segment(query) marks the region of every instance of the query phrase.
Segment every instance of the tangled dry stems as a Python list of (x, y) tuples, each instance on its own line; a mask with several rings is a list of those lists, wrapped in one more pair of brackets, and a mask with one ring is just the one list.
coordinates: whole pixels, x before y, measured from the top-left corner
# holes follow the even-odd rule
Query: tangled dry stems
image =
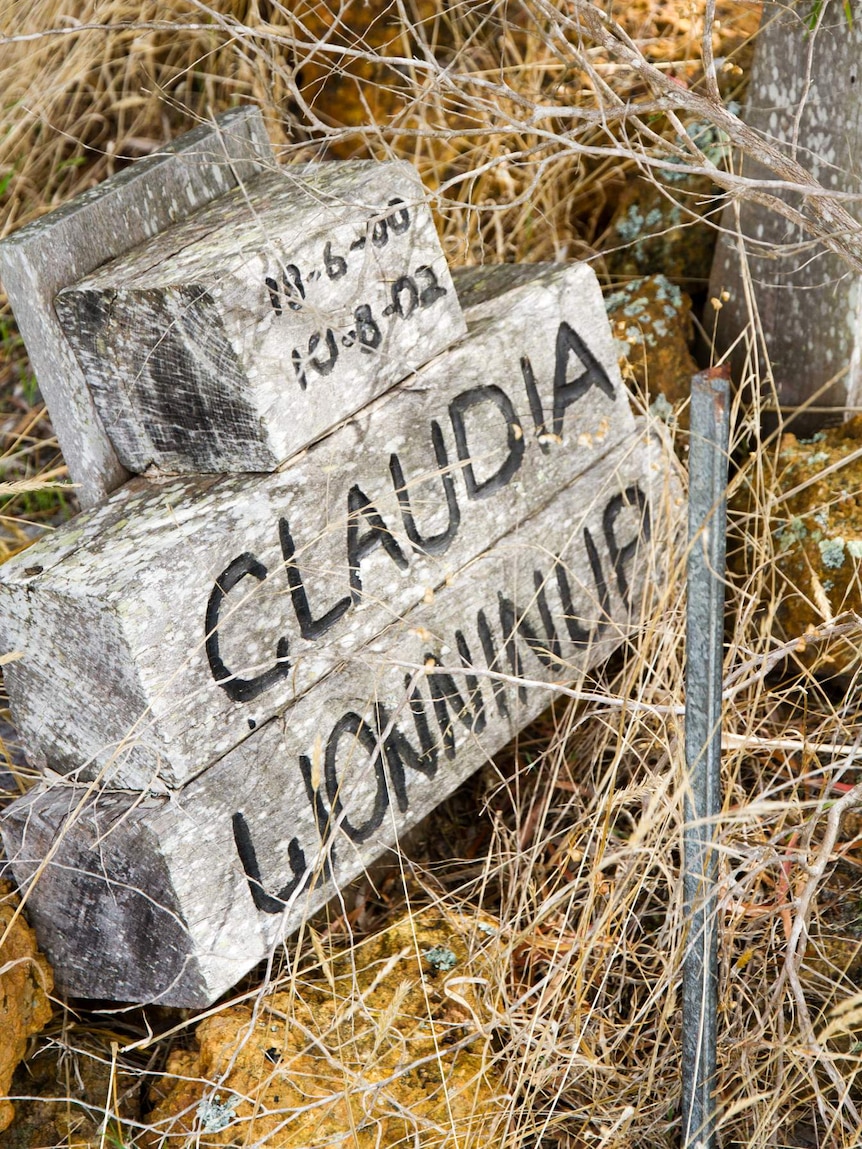
[[(158, 147), (175, 133), (241, 99), (259, 102), (282, 160), (324, 155), (406, 156), (418, 165), (452, 262), (590, 258), (602, 275), (602, 239), (616, 195), (633, 174), (685, 159), (694, 170), (709, 163), (684, 133), (684, 118), (732, 93), (733, 56), (757, 24), (752, 5), (723, 5), (724, 26), (703, 37), (710, 13), (704, 5), (640, 2), (614, 8), (615, 28), (580, 4), (438, 4), (433, 0), (368, 5), (350, 32), (312, 3), (91, 3), (43, 0), (3, 15), (4, 116), (0, 155), (7, 232)], [(330, 962), (330, 949), (390, 921), (398, 910), (435, 906), (498, 924), (484, 950), (492, 975), (475, 1005), (483, 1055), (499, 1072), (503, 1110), (472, 1136), (510, 1146), (625, 1147), (677, 1144), (680, 961), (685, 938), (679, 874), (684, 782), (682, 548), (668, 557), (674, 576), (655, 589), (636, 639), (570, 698), (562, 691), (544, 720), (436, 814), (435, 832), (448, 846), (409, 847), (400, 865), (346, 895), (240, 993), (253, 1004), (285, 991), (301, 1000), (306, 976)], [(859, 796), (855, 763), (862, 734), (854, 702), (856, 683), (821, 684), (774, 635), (774, 617), (786, 588), (777, 575), (775, 533), (776, 441), (758, 444), (760, 380), (746, 380), (735, 409), (734, 488), (747, 498), (732, 501), (726, 673), (724, 808), (716, 831), (721, 860), (720, 1106), (723, 1143), (756, 1147), (797, 1143), (814, 1124), (823, 1145), (857, 1144), (862, 1008), (855, 984), (831, 943), (830, 894), (855, 899), (859, 837), (851, 821)], [(104, 1096), (88, 1098), (95, 1144), (144, 1142), (148, 1134), (146, 1101), (171, 1049), (193, 1046), (194, 1018), (143, 1012), (81, 1013), (61, 1004), (47, 1043), (61, 1047), (68, 1068), (105, 1063)], [(7, 324), (3, 531), (7, 554), (28, 542), (41, 508), (22, 504), (23, 484), (50, 483), (61, 474), (43, 411), (26, 401), (26, 362)], [(423, 1144), (468, 1144), (471, 1136), (454, 1122), (423, 1132)], [(858, 618), (827, 622), (809, 642), (858, 633)], [(207, 1144), (207, 1136), (174, 1132), (163, 1144)], [(252, 1121), (236, 1133), (240, 1145), (262, 1143)]]

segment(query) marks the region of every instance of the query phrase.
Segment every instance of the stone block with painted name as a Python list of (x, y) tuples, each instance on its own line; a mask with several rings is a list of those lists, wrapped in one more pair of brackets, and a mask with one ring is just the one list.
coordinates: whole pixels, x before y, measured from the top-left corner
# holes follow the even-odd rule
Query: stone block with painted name
[(204, 473), (269, 471), (463, 336), (466, 326), (416, 169), (404, 162), (349, 161), (294, 165), (260, 175), (61, 292), (54, 303), (62, 326), (76, 353), (99, 416), (123, 465), (137, 474), (153, 467), (174, 472)]
[[(633, 423), (597, 281), (585, 264), (471, 275), (468, 336), (274, 474), (133, 481), (100, 508), (80, 516), (0, 569), (0, 647), (22, 655), (5, 668), (9, 699), (32, 762), (132, 789), (179, 785), (210, 766), (419, 603), (433, 598), (462, 570), (630, 435)], [(580, 498), (589, 499), (590, 478), (579, 486)]]
[(549, 501), (441, 584), (435, 594), (415, 604), (309, 691), (185, 787), (167, 796), (125, 794), (64, 783), (37, 789), (8, 808), (0, 823), (8, 857), (63, 991), (85, 996), (201, 1007), (212, 1002), (375, 858), (398, 845), (399, 838), (550, 703), (555, 682), (576, 682), (585, 669), (605, 659), (649, 610), (649, 596), (664, 593), (684, 508), (672, 453), (665, 441), (627, 423), (626, 435)]
[(102, 264), (137, 245), (275, 163), (259, 109), (241, 106), (177, 139), (154, 155), (139, 161), (56, 210), (11, 234), (0, 245), (0, 276), (52, 418), (52, 422), (81, 503), (86, 507), (98, 502), (128, 478), (97, 411), (76, 356), (54, 311), (54, 296)]
[[(859, 276), (823, 245), (811, 240), (802, 227), (750, 198), (739, 197), (724, 208), (708, 295), (723, 302), (717, 315), (708, 304), (705, 322), (709, 331), (715, 326), (717, 348), (722, 352), (733, 349), (733, 365), (739, 379), (756, 364), (759, 379), (774, 379), (778, 403), (785, 417), (804, 404), (812, 405), (816, 413), (794, 419), (792, 430), (801, 432), (862, 403), (862, 299)], [(807, 168), (826, 191), (842, 195), (841, 204), (858, 219), (862, 218), (860, 146), (862, 135), (862, 21), (850, 19), (845, 5), (797, 5), (764, 5), (743, 119)], [(752, 181), (775, 181), (776, 174), (748, 156), (741, 161), (741, 175)], [(804, 214), (804, 200), (792, 187), (778, 188), (774, 193)], [(755, 329), (750, 326), (753, 308), (759, 318)]]

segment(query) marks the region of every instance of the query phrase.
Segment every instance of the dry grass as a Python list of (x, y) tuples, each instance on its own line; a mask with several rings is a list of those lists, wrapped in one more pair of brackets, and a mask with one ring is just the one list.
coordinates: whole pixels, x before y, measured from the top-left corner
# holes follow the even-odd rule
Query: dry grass
[[(0, 148), (5, 233), (159, 147), (167, 138), (239, 100), (259, 102), (282, 160), (321, 155), (406, 155), (423, 173), (451, 262), (591, 258), (603, 275), (602, 242), (617, 196), (636, 170), (679, 152), (679, 139), (641, 74), (606, 50), (578, 40), (567, 4), (437, 3), (431, 0), (343, 5), (347, 29), (315, 3), (155, 3), (38, 1), (2, 12), (4, 106)], [(439, 809), (426, 840), (412, 843), (410, 869), (379, 873), (288, 946), (282, 971), (243, 988), (248, 1003), (293, 995), (296, 1024), (307, 1022), (313, 972), (325, 979), (332, 948), (428, 905), (492, 925), (481, 946), (486, 970), (466, 1026), (497, 1075), (501, 1106), (490, 1125), (469, 1135), (461, 1115), (424, 1126), (422, 1144), (650, 1148), (678, 1144), (681, 905), (683, 614), (678, 590), (683, 555), (675, 555), (669, 593), (650, 604), (640, 634), (586, 685), (599, 701), (572, 703), (561, 696), (541, 724)], [(858, 996), (846, 951), (835, 946), (835, 898), (858, 903), (859, 838), (850, 816), (838, 837), (834, 802), (855, 782), (860, 729), (853, 683), (819, 683), (795, 658), (794, 642), (779, 650), (770, 627), (784, 589), (777, 577), (773, 522), (777, 458), (775, 441), (750, 452), (761, 419), (755, 386), (740, 389), (734, 423), (736, 510), (732, 511), (723, 810), (717, 832), (721, 855), (721, 972), (719, 1038), (721, 1133), (725, 1146), (857, 1145), (862, 1100)], [(33, 1144), (275, 1145), (264, 1083), (243, 1086), (261, 1117), (216, 1136), (164, 1124), (146, 1130), (168, 1054), (175, 1076), (188, 1066), (196, 1018), (166, 1011), (93, 1012), (60, 1003), (33, 1067), (59, 1048), (67, 1089), (46, 1077), (48, 1123)], [(61, 466), (7, 314), (3, 331), (3, 545), (9, 554), (32, 537), (31, 523), (58, 508), (6, 483), (54, 480)], [(633, 45), (683, 92), (699, 92), (704, 5), (643, 0), (613, 7)], [(714, 51), (724, 57), (742, 47), (757, 20), (753, 6), (722, 4)], [(350, 1053), (337, 1025), (327, 1030), (331, 1060)], [(359, 977), (341, 1004), (352, 1017), (363, 988)], [(226, 1088), (220, 1067), (193, 1097)], [(376, 1019), (381, 1042), (394, 1015)]]

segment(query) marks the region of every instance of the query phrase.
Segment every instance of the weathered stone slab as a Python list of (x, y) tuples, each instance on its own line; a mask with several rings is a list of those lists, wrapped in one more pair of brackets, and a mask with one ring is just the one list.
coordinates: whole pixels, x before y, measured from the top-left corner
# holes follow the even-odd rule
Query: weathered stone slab
[(526, 283), (476, 306), (498, 314), (478, 321), (469, 336), (273, 475), (132, 482), (104, 506), (75, 520), (0, 568), (0, 648), (24, 654), (5, 668), (7, 693), (31, 761), (132, 787), (179, 785), (220, 757), (537, 510), (632, 431), (633, 423), (597, 281), (586, 265), (551, 266)]
[[(741, 379), (748, 356), (759, 365), (758, 378), (769, 378), (762, 343), (765, 344), (780, 403), (787, 415), (833, 381), (813, 402), (816, 407), (842, 410), (846, 404), (859, 405), (862, 392), (862, 324), (859, 279), (836, 254), (809, 240), (802, 229), (764, 207), (741, 198), (724, 210), (708, 296), (725, 300), (717, 316), (708, 304), (705, 319), (708, 332), (717, 321), (717, 346), (722, 353), (731, 346), (751, 319), (744, 279), (748, 273), (759, 318), (758, 330), (738, 344), (734, 359), (735, 375)], [(792, 153), (826, 189), (858, 196), (862, 193), (862, 74), (862, 21), (848, 22), (842, 4), (825, 4), (822, 25), (813, 36), (806, 25), (816, 13), (810, 4), (764, 5), (744, 120)], [(776, 180), (775, 173), (745, 156), (740, 173), (750, 179)], [(841, 201), (848, 211), (862, 221), (862, 199)], [(781, 198), (803, 209), (800, 195), (785, 191)], [(824, 420), (820, 418), (793, 421), (794, 431)], [(737, 210), (747, 266), (743, 265), (737, 228)]]
[(28, 911), (65, 993), (203, 1007), (227, 989), (305, 918), (382, 853), (548, 705), (553, 692), (518, 684), (521, 678), (548, 683), (577, 681), (582, 671), (604, 659), (640, 621), (651, 592), (663, 594), (672, 539), (685, 514), (672, 451), (638, 429), (557, 497), (366, 646), (286, 711), (169, 799), (108, 792), (60, 783), (15, 802), (3, 815), (2, 835), (16, 878), (28, 894)]
[(128, 477), (113, 448), (96, 411), (75, 354), (53, 311), (56, 293), (85, 276), (101, 264), (136, 245), (275, 162), (258, 109), (241, 106), (177, 139), (157, 154), (137, 162), (115, 176), (6, 238), (0, 245), (0, 275), (37, 378), (82, 505), (88, 506), (101, 500)]
[(155, 468), (189, 473), (271, 470), (464, 335), (466, 327), (420, 180), (407, 162), (342, 161), (289, 167), (262, 174), (58, 294), (56, 311), (78, 358), (101, 419), (123, 465), (137, 474)]

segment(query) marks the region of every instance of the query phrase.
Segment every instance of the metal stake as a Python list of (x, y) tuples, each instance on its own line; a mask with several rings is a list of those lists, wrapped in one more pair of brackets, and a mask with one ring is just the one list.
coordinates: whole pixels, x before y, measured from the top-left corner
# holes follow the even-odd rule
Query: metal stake
[(688, 775), (685, 800), (684, 858), (684, 903), (688, 927), (683, 966), (682, 1060), (683, 1095), (682, 1120), (684, 1149), (715, 1149), (716, 1106), (714, 1096), (716, 1069), (717, 952), (716, 895), (717, 861), (713, 845), (714, 823), (720, 811), (721, 707), (722, 684), (724, 589), (726, 545), (726, 496), (729, 426), (728, 380), (726, 369), (710, 369), (693, 377), (691, 389), (689, 480), (689, 552), (687, 575), (685, 750)]

